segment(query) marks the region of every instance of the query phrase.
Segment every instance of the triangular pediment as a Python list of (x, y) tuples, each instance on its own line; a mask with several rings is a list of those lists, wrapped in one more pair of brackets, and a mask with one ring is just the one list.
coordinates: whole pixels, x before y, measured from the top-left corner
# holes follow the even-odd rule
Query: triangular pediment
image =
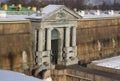
[(82, 17), (73, 11), (68, 8), (64, 6), (60, 7), (59, 9), (55, 10), (44, 17), (43, 18), (42, 20), (45, 20), (43, 21), (48, 20), (52, 21), (61, 20), (77, 20), (82, 18)]

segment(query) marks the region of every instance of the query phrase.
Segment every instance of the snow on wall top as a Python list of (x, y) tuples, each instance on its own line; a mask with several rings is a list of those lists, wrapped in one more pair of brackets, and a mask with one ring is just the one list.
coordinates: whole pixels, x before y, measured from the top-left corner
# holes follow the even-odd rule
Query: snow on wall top
[(109, 68), (120, 69), (120, 56), (115, 56), (117, 57), (108, 58), (101, 60), (92, 61), (92, 63), (98, 66), (108, 67)]
[[(6, 17), (0, 17), (0, 21), (15, 21), (22, 20), (26, 20), (26, 18), (42, 19), (45, 17), (46, 17), (55, 11), (65, 6), (63, 5), (49, 5), (47, 6), (42, 9), (41, 8), (41, 12), (39, 11), (38, 11), (33, 14), (29, 16), (25, 15), (6, 15)], [(82, 16), (83, 19), (87, 19), (98, 18), (107, 18), (116, 17), (120, 17), (120, 16), (119, 12), (113, 11), (115, 10), (107, 11), (107, 14), (106, 11), (94, 10), (87, 11), (87, 13), (86, 15), (86, 11), (82, 11), (84, 10), (80, 11), (74, 11), (81, 16)]]
[(90, 19), (94, 18), (92, 19), (97, 18), (107, 18), (116, 17), (120, 17), (120, 12), (119, 11), (109, 10), (104, 11), (98, 10), (88, 10), (90, 11), (86, 10), (82, 10), (80, 11), (76, 11), (76, 13), (77, 13), (83, 17), (83, 19)]
[(81, 16), (85, 19), (98, 18), (107, 18), (116, 17), (120, 17), (120, 14), (108, 15), (110, 14), (103, 14), (97, 15), (87, 14), (83, 16)]
[(0, 81), (44, 81), (37, 78), (31, 77), (33, 76), (28, 76), (24, 74), (11, 71), (5, 70), (0, 70)]
[(0, 17), (0, 21), (17, 21), (24, 20), (28, 20), (26, 19), (27, 15), (8, 15), (5, 17)]

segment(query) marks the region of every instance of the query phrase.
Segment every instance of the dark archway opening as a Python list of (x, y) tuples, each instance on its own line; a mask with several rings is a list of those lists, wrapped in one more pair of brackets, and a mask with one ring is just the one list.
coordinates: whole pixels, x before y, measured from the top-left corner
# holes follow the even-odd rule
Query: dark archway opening
[(52, 56), (51, 60), (52, 64), (57, 64), (58, 60), (58, 53), (59, 39), (59, 33), (55, 28), (53, 31), (52, 29), (51, 36), (51, 44)]
[(10, 65), (10, 70), (13, 70), (14, 60), (14, 55), (10, 52), (8, 55), (8, 57)]

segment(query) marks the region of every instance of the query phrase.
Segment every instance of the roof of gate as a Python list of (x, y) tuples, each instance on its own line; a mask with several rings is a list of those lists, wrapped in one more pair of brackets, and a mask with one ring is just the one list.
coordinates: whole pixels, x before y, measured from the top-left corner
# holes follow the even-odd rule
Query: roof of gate
[(41, 11), (37, 11), (37, 12), (33, 14), (28, 17), (30, 19), (44, 19), (48, 17), (48, 16), (52, 14), (56, 11), (61, 10), (59, 9), (64, 9), (69, 13), (73, 15), (78, 19), (82, 18), (83, 17), (79, 15), (72, 10), (71, 10), (63, 5), (49, 5), (47, 6), (40, 10), (42, 11), (40, 12)]

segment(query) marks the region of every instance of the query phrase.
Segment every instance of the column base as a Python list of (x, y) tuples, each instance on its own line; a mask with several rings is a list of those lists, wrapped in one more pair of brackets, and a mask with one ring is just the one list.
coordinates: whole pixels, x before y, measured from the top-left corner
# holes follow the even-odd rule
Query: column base
[(66, 66), (71, 65), (78, 64), (78, 59), (76, 57), (71, 59), (66, 60), (66, 65), (65, 63)]
[(78, 64), (77, 51), (77, 46), (73, 46), (75, 47), (70, 47), (64, 48), (63, 59), (64, 57), (63, 64), (64, 65), (69, 65)]
[(50, 57), (51, 59), (50, 53), (51, 55), (51, 51), (37, 51), (35, 56), (37, 56), (35, 58), (36, 62), (36, 66), (40, 66), (41, 69), (50, 69), (51, 67), (51, 61)]

